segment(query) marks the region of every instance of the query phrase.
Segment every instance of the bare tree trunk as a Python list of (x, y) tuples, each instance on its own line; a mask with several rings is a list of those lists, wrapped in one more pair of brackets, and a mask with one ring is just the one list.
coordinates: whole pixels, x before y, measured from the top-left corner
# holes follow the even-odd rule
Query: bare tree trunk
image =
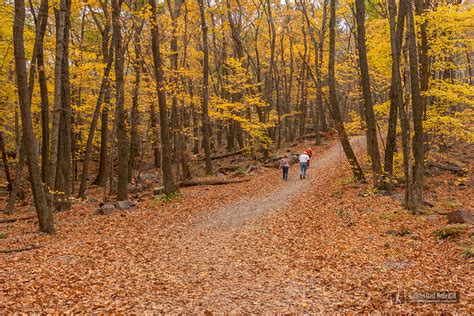
[(361, 75), (361, 84), (363, 92), (364, 106), (364, 110), (367, 127), (367, 142), (369, 155), (371, 160), (371, 164), (375, 187), (380, 188), (384, 186), (378, 145), (376, 121), (373, 107), (372, 94), (370, 84), (370, 78), (367, 59), (365, 29), (365, 7), (364, 0), (355, 0), (357, 25), (357, 37), (359, 57), (359, 63)]
[(97, 177), (94, 183), (100, 186), (106, 186), (108, 175), (108, 137), (109, 111), (110, 103), (111, 85), (109, 84), (106, 88), (105, 92), (104, 101), (104, 105), (102, 109), (101, 118), (101, 137), (100, 142), (99, 165), (99, 169)]
[(15, 15), (13, 31), (13, 35), (15, 64), (17, 79), (18, 95), (22, 120), (23, 140), (25, 143), (25, 151), (28, 159), (28, 163), (31, 187), (37, 214), (40, 231), (52, 234), (55, 232), (52, 212), (48, 205), (45, 193), (41, 181), (41, 175), (38, 163), (37, 145), (32, 122), (31, 111), (31, 105), (29, 101), (24, 44), (25, 5), (24, 0), (15, 0)]
[(392, 57), (392, 66), (391, 85), (389, 94), (390, 100), (390, 104), (389, 117), (384, 164), (384, 171), (389, 179), (393, 176), (393, 157), (396, 146), (396, 138), (397, 112), (399, 108), (403, 106), (402, 90), (400, 72), (400, 62), (401, 46), (403, 35), (406, 7), (405, 0), (400, 1), (398, 16), (397, 22), (396, 23), (397, 10), (395, 0), (388, 0), (389, 17)]
[(5, 208), (4, 213), (9, 214), (13, 213), (15, 201), (20, 189), (21, 180), (22, 174), (26, 159), (25, 154), (25, 150), (23, 140), (21, 142), (19, 153), (19, 159), (17, 164), (15, 173), (15, 177), (8, 201), (7, 205)]
[[(54, 190), (55, 186), (57, 167), (59, 144), (60, 116), (62, 100), (62, 86), (63, 88), (62, 79), (63, 73), (62, 68), (64, 64), (65, 42), (64, 44), (65, 35), (67, 8), (67, 0), (60, 0), (59, 9), (55, 9), (56, 27), (56, 51), (54, 77), (54, 104), (51, 135), (50, 150), (49, 166), (48, 168), (49, 176), (46, 182), (48, 190)], [(53, 203), (54, 199), (54, 193), (51, 198), (50, 203)]]
[(135, 27), (134, 33), (134, 43), (135, 59), (133, 63), (134, 64), (135, 80), (133, 84), (132, 97), (132, 103), (130, 125), (130, 154), (129, 173), (128, 177), (129, 183), (132, 179), (132, 174), (133, 170), (137, 168), (137, 158), (139, 155), (139, 137), (138, 126), (140, 122), (139, 103), (140, 82), (141, 76), (141, 66), (140, 53), (141, 49), (140, 38), (140, 28)]
[(414, 19), (411, 0), (407, 1), (407, 27), (410, 75), (412, 107), (414, 131), (413, 142), (413, 151), (414, 163), (413, 178), (414, 204), (410, 208), (412, 212), (417, 213), (417, 210), (423, 198), (424, 164), (424, 151), (423, 128), (422, 120), (424, 111), (421, 98), (420, 87), (420, 83), (417, 45), (415, 33)]
[(12, 181), (8, 165), (7, 155), (6, 154), (4, 141), (3, 132), (0, 131), (0, 149), (2, 158), (3, 166), (7, 182), (7, 189), (10, 193), (12, 190)]
[(112, 0), (112, 13), (113, 35), (115, 62), (116, 92), (117, 126), (117, 140), (118, 144), (117, 148), (118, 152), (118, 170), (117, 193), (117, 201), (127, 200), (128, 190), (127, 192), (128, 180), (128, 162), (129, 148), (124, 105), (124, 49), (122, 41), (122, 28), (120, 18), (121, 12), (122, 0)]
[(161, 157), (159, 139), (158, 121), (154, 103), (150, 103), (150, 120), (152, 131), (152, 146), (154, 157), (154, 165), (157, 169), (161, 167)]
[(360, 181), (364, 180), (363, 172), (352, 149), (343, 124), (338, 103), (336, 87), (335, 72), (334, 68), (335, 62), (335, 36), (336, 30), (335, 26), (336, 18), (336, 0), (330, 0), (330, 10), (329, 33), (329, 59), (328, 70), (329, 96), (332, 109), (332, 114), (341, 143), (342, 146), (353, 173), (355, 181)]
[(160, 35), (156, 10), (156, 5), (155, 0), (149, 0), (152, 11), (151, 21), (152, 23), (152, 47), (156, 85), (160, 114), (160, 130), (162, 150), (161, 151), (161, 162), (163, 178), (164, 190), (165, 194), (169, 194), (177, 191), (177, 188), (174, 182), (170, 157), (170, 151), (169, 128), (165, 92), (161, 88), (164, 83), (164, 77), (162, 65), (162, 58), (160, 48), (161, 35)]
[[(110, 79), (108, 84), (106, 85), (104, 95), (101, 117), (101, 137), (100, 142), (99, 165), (99, 169), (97, 177), (94, 181), (94, 183), (100, 186), (106, 187), (108, 175), (108, 129), (109, 117), (108, 115), (110, 106), (111, 90)], [(94, 19), (99, 30), (101, 30), (102, 44), (102, 58), (104, 63), (108, 62), (109, 59), (113, 59), (113, 53), (109, 51), (109, 36), (111, 31), (110, 18), (108, 7), (108, 0), (100, 3), (102, 4), (102, 10), (104, 14), (105, 22), (103, 27), (99, 23), (98, 19)]]
[(66, 8), (64, 22), (64, 28), (63, 51), (61, 73), (61, 106), (59, 130), (58, 149), (58, 159), (56, 175), (55, 191), (60, 192), (60, 199), (58, 200), (57, 209), (61, 211), (69, 209), (71, 204), (69, 200), (72, 185), (71, 168), (71, 140), (72, 124), (71, 119), (72, 115), (69, 67), (69, 45), (70, 23), (71, 0), (66, 0)]
[(111, 45), (109, 54), (108, 55), (108, 61), (104, 71), (98, 97), (96, 103), (96, 107), (93, 116), (89, 131), (83, 162), (81, 180), (80, 186), (78, 194), (79, 197), (85, 197), (85, 193), (87, 189), (87, 183), (89, 164), (92, 151), (93, 140), (99, 117), (101, 108), (104, 98), (107, 89), (110, 84), (109, 77), (114, 55), (113, 49), (113, 45)]
[(203, 92), (201, 108), (202, 108), (202, 118), (203, 126), (202, 130), (203, 136), (203, 144), (205, 156), (206, 174), (212, 174), (212, 168), (210, 148), (210, 143), (209, 126), (210, 124), (208, 111), (209, 95), (209, 59), (208, 36), (208, 27), (206, 22), (205, 11), (203, 0), (198, 0), (199, 4), (200, 13), (201, 21), (202, 37), (203, 49), (204, 56), (203, 57)]
[(47, 182), (49, 171), (48, 172), (49, 155), (50, 132), (49, 123), (49, 105), (47, 85), (47, 81), (45, 72), (44, 57), (44, 53), (43, 49), (44, 45), (44, 36), (45, 36), (48, 19), (48, 0), (41, 0), (39, 12), (39, 25), (37, 29), (37, 36), (36, 34), (37, 45), (36, 56), (37, 60), (38, 76), (40, 88), (41, 102), (41, 127), (42, 131), (41, 160), (41, 174), (43, 182)]
[[(423, 115), (425, 115), (428, 102), (429, 98), (423, 94), (428, 90), (429, 83), (430, 67), (430, 59), (428, 53), (429, 47), (427, 26), (428, 28), (428, 21), (424, 20), (419, 26), (419, 30), (420, 44), (418, 49), (419, 69), (419, 75), (420, 95), (422, 110)], [(415, 4), (416, 14), (422, 16), (426, 10), (430, 2), (429, 0), (414, 0)]]
[[(317, 79), (316, 100), (317, 107), (316, 110), (318, 113), (319, 120), (321, 124), (322, 130), (326, 132), (328, 130), (326, 120), (323, 101), (323, 91), (322, 93), (323, 79), (322, 68), (323, 64), (325, 35), (327, 27), (327, 0), (323, 0), (323, 11), (322, 22), (320, 31), (319, 36), (319, 55), (317, 59), (316, 72)], [(319, 130), (315, 132), (317, 132), (319, 137)]]

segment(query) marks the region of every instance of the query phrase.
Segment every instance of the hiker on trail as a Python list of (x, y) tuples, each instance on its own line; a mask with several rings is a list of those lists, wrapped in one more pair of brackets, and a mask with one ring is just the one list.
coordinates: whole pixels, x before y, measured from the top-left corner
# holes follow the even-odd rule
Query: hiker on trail
[(305, 150), (299, 157), (300, 175), (300, 179), (305, 179), (306, 175), (306, 173), (310, 159), (310, 158)]
[(285, 154), (283, 158), (281, 160), (280, 164), (280, 168), (282, 168), (283, 172), (283, 180), (288, 181), (288, 176), (290, 164), (290, 159), (289, 161), (288, 155)]
[(312, 149), (309, 147), (308, 147), (305, 152), (306, 152), (310, 159), (308, 162), (307, 168), (311, 167), (310, 166), (310, 161), (312, 157)]

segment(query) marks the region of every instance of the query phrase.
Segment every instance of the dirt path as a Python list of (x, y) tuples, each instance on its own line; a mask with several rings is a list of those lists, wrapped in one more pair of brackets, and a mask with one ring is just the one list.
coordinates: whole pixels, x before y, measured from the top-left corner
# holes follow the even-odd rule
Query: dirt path
[[(317, 175), (321, 173), (329, 173), (337, 167), (345, 157), (338, 143), (330, 148), (318, 159), (313, 162), (307, 180), (300, 180), (297, 167), (292, 167), (289, 181), (276, 190), (261, 197), (237, 202), (214, 210), (206, 214), (195, 217), (188, 223), (178, 228), (174, 227), (168, 230), (168, 242), (155, 246), (163, 249), (167, 259), (159, 261), (162, 265), (160, 269), (169, 273), (165, 282), (177, 290), (165, 294), (161, 301), (151, 308), (168, 312), (189, 312), (210, 310), (215, 311), (254, 312), (277, 310), (288, 311), (311, 298), (313, 304), (323, 306), (327, 303), (321, 288), (317, 289), (316, 280), (308, 280), (297, 274), (287, 263), (292, 261), (283, 250), (274, 245), (268, 245), (268, 238), (275, 239), (268, 231), (267, 223), (270, 218), (282, 210), (293, 207), (293, 202), (303, 199), (311, 187), (317, 186), (324, 187), (325, 183)], [(355, 150), (359, 152), (365, 148), (365, 137), (360, 137), (352, 141)]]
[[(121, 313), (200, 314), (210, 312), (220, 314), (281, 313), (328, 314), (351, 312), (367, 313), (374, 312), (438, 311), (446, 307), (435, 304), (393, 306), (389, 296), (395, 291), (436, 289), (461, 291), (462, 305), (451, 305), (461, 314), (472, 314), (472, 273), (469, 264), (460, 258), (461, 246), (433, 239), (433, 230), (444, 225), (408, 215), (392, 197), (359, 197), (360, 191), (369, 189), (367, 185), (349, 183), (350, 172), (339, 144), (316, 154), (307, 180), (299, 180), (297, 168), (292, 167), (289, 182), (282, 182), (276, 170), (265, 173), (272, 185), (257, 178), (247, 183), (260, 183), (253, 194), (240, 184), (217, 188), (198, 188), (184, 192), (182, 201), (162, 204), (153, 202), (128, 212), (116, 212), (109, 216), (93, 215), (94, 210), (86, 207), (57, 215), (58, 234), (52, 237), (38, 234), (34, 223), (16, 223), (15, 235), (0, 240), (0, 244), (16, 238), (33, 243), (41, 243), (45, 247), (16, 254), (0, 255), (0, 314), (16, 312), (38, 313), (67, 312), (117, 312)], [(394, 237), (385, 232), (396, 229), (412, 230), (414, 236)], [(359, 157), (364, 157), (364, 137), (352, 140)], [(237, 187), (235, 194), (246, 194), (255, 197), (247, 200), (228, 199), (229, 191)]]
[[(291, 166), (289, 180), (285, 185), (272, 192), (262, 197), (248, 200), (245, 199), (235, 203), (217, 209), (210, 213), (196, 219), (194, 229), (213, 229), (217, 228), (224, 229), (233, 229), (257, 219), (261, 216), (269, 214), (287, 206), (293, 198), (298, 198), (299, 194), (304, 193), (310, 185), (318, 185), (318, 174), (327, 172), (336, 164), (341, 164), (345, 157), (339, 142), (331, 147), (318, 159), (312, 162), (308, 172), (307, 180), (299, 180), (299, 170), (297, 165)], [(359, 152), (365, 148), (365, 137), (356, 137), (351, 142), (355, 151)]]
[[(96, 311), (186, 313), (210, 311), (245, 312), (282, 311), (298, 310), (310, 301), (315, 306), (324, 306), (329, 298), (321, 294), (323, 290), (316, 276), (306, 277), (292, 268), (292, 256), (269, 229), (268, 223), (281, 211), (293, 207), (293, 203), (303, 200), (311, 189), (323, 188), (330, 174), (345, 158), (338, 144), (330, 148), (312, 163), (307, 180), (299, 180), (296, 166), (292, 167), (289, 181), (277, 189), (261, 197), (226, 205), (204, 214), (199, 213), (183, 220), (169, 221), (164, 214), (149, 212), (145, 221), (138, 211), (106, 218), (98, 217), (86, 217), (87, 225), (81, 216), (65, 215), (60, 234), (45, 248), (36, 252), (27, 252), (6, 258), (4, 265), (0, 262), (0, 280), (5, 280), (5, 287), (0, 296), (0, 310), (34, 312), (63, 311)], [(364, 138), (357, 138), (354, 142), (356, 151), (364, 150)]]

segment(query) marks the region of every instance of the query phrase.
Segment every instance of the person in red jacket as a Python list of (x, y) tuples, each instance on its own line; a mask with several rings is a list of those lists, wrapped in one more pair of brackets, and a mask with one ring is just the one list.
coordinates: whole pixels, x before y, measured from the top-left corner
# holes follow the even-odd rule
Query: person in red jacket
[(308, 167), (310, 166), (310, 162), (312, 155), (312, 150), (309, 146), (305, 151), (308, 156), (309, 156), (310, 160), (309, 159), (308, 164), (307, 168)]

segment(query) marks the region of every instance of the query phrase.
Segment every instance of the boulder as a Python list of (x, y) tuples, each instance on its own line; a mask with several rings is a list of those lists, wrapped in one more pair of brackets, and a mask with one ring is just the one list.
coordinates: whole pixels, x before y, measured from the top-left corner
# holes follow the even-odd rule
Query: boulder
[(388, 196), (392, 195), (390, 191), (383, 190), (379, 190), (381, 191), (378, 191), (376, 195), (379, 196)]
[(457, 223), (461, 223), (474, 224), (474, 217), (470, 211), (465, 209), (460, 209), (462, 210), (458, 210), (448, 213), (447, 217), (448, 219), (448, 223), (452, 224)]
[(248, 174), (252, 173), (252, 172), (257, 170), (261, 167), (258, 165), (252, 164), (248, 166), (246, 172)]
[(109, 215), (113, 213), (115, 209), (115, 206), (112, 204), (105, 204), (101, 206), (101, 207), (96, 210), (96, 214), (103, 215)]
[(130, 183), (127, 186), (128, 192), (132, 194), (138, 193), (141, 192), (145, 190), (145, 186), (143, 184), (139, 183), (134, 184)]
[(116, 202), (115, 207), (120, 210), (123, 210), (132, 208), (136, 206), (137, 205), (133, 202), (126, 200), (122, 201), (120, 201)]
[(142, 181), (154, 181), (158, 179), (159, 178), (157, 174), (154, 172), (147, 172), (139, 175), (139, 179)]
[(432, 167), (428, 167), (425, 171), (425, 174), (429, 176), (438, 176), (442, 174), (444, 172), (441, 169), (435, 166), (430, 166)]

